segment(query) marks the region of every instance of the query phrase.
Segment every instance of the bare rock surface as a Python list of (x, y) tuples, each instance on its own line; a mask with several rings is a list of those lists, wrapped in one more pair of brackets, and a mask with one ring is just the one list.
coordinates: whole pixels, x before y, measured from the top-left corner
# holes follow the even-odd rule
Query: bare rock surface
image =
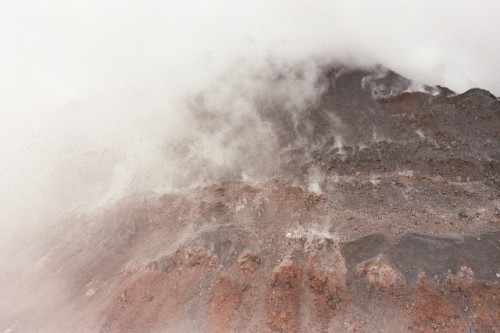
[[(443, 87), (421, 86), (418, 91), (412, 90), (412, 82), (390, 71), (350, 70), (329, 67), (319, 79), (325, 89), (316, 103), (296, 114), (262, 102), (258, 115), (270, 125), (278, 139), (280, 151), (276, 158), (280, 172), (258, 182), (234, 179), (173, 194), (129, 196), (107, 209), (90, 214), (70, 215), (40, 235), (24, 255), (36, 258), (31, 267), (22, 267), (19, 280), (3, 274), (3, 299), (12, 299), (9, 291), (23, 287), (26, 294), (17, 295), (19, 304), (25, 296), (40, 302), (16, 306), (1, 305), (0, 332), (442, 332), (500, 332), (500, 101), (484, 90), (473, 89), (459, 95)], [(45, 304), (47, 290), (62, 295)]]

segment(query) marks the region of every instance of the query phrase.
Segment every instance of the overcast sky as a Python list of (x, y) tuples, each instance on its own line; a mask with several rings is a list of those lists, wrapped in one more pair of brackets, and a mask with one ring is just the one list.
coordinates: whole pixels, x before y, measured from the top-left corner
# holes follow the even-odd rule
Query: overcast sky
[(245, 1), (227, 0), (185, 0), (181, 1), (129, 0), (110, 1), (102, 0), (0, 0), (0, 88), (2, 113), (28, 108), (41, 108), (81, 98), (85, 95), (134, 84), (146, 84), (154, 90), (153, 80), (168, 83), (170, 77), (201, 75), (197, 70), (203, 65), (211, 72), (238, 57), (258, 58), (269, 53), (284, 57), (306, 57), (310, 55), (326, 54), (339, 58), (357, 58), (364, 61), (379, 62), (417, 80), (432, 84), (444, 84), (460, 92), (478, 85), (500, 96), (500, 39), (499, 0), (408, 1), (312, 0)]
[[(243, 62), (257, 64), (269, 59), (276, 61), (291, 61), (319, 57), (356, 64), (382, 64), (409, 78), (428, 84), (441, 84), (459, 92), (475, 87), (482, 87), (500, 96), (500, 19), (500, 0), (403, 1), (399, 0), (302, 0), (178, 0), (0, 0), (0, 178), (0, 199), (13, 216), (35, 198), (45, 195), (53, 182), (55, 156), (72, 152), (72, 145), (63, 146), (47, 133), (59, 132), (82, 133), (93, 139), (106, 131), (119, 133), (117, 141), (130, 136), (138, 126), (149, 133), (159, 129), (153, 126), (157, 113), (169, 113), (168, 119), (180, 116), (171, 99), (199, 89), (221, 74)], [(100, 169), (98, 162), (89, 172)], [(76, 161), (74, 168), (82, 167)]]

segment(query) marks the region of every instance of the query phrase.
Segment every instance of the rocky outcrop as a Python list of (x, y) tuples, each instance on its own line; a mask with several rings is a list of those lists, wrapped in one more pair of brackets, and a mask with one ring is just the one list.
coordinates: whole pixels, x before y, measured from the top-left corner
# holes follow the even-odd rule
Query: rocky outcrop
[[(326, 69), (319, 83), (324, 88), (316, 103), (294, 114), (262, 102), (258, 115), (272, 127), (281, 150), (275, 157), (280, 170), (262, 182), (235, 179), (174, 194), (130, 196), (102, 211), (65, 218), (35, 244), (37, 281), (30, 290), (35, 294), (56, 277), (65, 293), (51, 308), (67, 308), (80, 315), (70, 319), (65, 314), (45, 322), (29, 313), (30, 308), (6, 309), (0, 317), (0, 328), (6, 332), (27, 331), (173, 332), (498, 332), (500, 313), (500, 164), (500, 101), (484, 90), (474, 89), (458, 95), (443, 87), (420, 86), (415, 92), (415, 84), (391, 71), (350, 70), (335, 67)], [(16, 285), (9, 280), (5, 288)]]

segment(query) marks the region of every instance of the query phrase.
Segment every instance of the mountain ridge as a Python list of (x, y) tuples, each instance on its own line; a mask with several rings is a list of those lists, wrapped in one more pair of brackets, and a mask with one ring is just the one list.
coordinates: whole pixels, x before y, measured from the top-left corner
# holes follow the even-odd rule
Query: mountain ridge
[[(262, 145), (232, 140), (234, 136), (255, 129), (234, 129), (220, 134), (216, 128), (228, 119), (212, 110), (202, 98), (191, 104), (195, 115), (202, 115), (202, 130), (219, 135), (243, 155), (235, 169), (210, 183), (175, 193), (152, 195), (133, 194), (91, 214), (69, 215), (41, 234), (33, 244), (31, 264), (21, 268), (25, 276), (17, 281), (4, 277), (3, 299), (28, 300), (20, 307), (1, 306), (0, 328), (7, 332), (25, 331), (126, 332), (380, 332), (496, 332), (500, 326), (500, 101), (485, 90), (471, 89), (459, 95), (446, 88), (418, 85), (381, 66), (373, 70), (323, 67), (315, 85), (320, 92), (303, 104), (291, 104), (272, 91), (265, 91), (251, 97), (256, 106), (255, 124), (265, 123), (272, 136), (264, 136)], [(56, 280), (60, 287), (50, 292), (43, 288)], [(273, 157), (266, 169), (259, 164), (269, 155)], [(49, 305), (44, 313), (35, 310), (42, 304)], [(188, 145), (176, 153), (183, 154), (192, 148)]]

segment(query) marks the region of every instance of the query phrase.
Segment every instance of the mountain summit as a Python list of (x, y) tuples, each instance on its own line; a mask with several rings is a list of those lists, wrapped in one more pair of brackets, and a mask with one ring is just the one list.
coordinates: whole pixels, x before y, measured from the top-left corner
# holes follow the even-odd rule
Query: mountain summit
[(314, 91), (298, 102), (290, 103), (301, 90), (304, 74), (299, 70), (280, 71), (266, 79), (272, 89), (261, 89), (250, 97), (254, 112), (229, 129), (221, 130), (235, 115), (214, 110), (202, 93), (188, 103), (202, 133), (219, 137), (232, 152), (224, 165), (194, 164), (193, 141), (167, 147), (167, 153), (178, 157), (183, 169), (196, 171), (178, 181), (182, 185), (203, 174), (210, 181), (196, 187), (185, 186), (175, 193), (130, 195), (99, 211), (67, 215), (37, 236), (22, 252), (28, 264), (19, 265), (14, 273), (1, 274), (0, 330), (7, 332), (419, 332), (497, 332), (500, 325), (500, 101), (486, 90), (472, 89), (460, 95), (444, 87), (418, 84), (382, 67), (367, 69), (325, 65), (312, 83)]

